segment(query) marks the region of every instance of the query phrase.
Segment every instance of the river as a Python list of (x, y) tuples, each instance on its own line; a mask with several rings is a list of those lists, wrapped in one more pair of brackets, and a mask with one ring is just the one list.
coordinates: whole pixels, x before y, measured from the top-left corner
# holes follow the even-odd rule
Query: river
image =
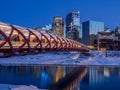
[(120, 67), (118, 66), (84, 66), (66, 65), (28, 65), (16, 66), (14, 65), (10, 66), (6, 66), (2, 65), (1, 67), (0, 65), (0, 84), (4, 84), (21, 85), (32, 85), (36, 86), (40, 89), (44, 89), (59, 90), (108, 90), (106, 89), (113, 90), (120, 90), (120, 84), (119, 86), (120, 80)]

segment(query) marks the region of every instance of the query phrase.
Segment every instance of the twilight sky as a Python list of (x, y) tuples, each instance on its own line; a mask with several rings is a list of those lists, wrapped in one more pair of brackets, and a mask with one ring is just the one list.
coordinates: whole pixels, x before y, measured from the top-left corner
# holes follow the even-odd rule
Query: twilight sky
[(0, 0), (0, 22), (4, 22), (12, 24), (15, 24), (20, 26), (29, 27), (31, 28), (35, 26), (43, 26), (47, 24), (51, 24), (54, 16), (61, 16), (65, 18), (65, 17), (69, 12), (74, 11), (80, 11), (81, 18), (81, 22), (88, 20), (92, 20), (101, 21), (105, 22), (105, 26), (110, 28), (113, 29), (117, 26), (119, 25), (120, 27), (120, 0)]

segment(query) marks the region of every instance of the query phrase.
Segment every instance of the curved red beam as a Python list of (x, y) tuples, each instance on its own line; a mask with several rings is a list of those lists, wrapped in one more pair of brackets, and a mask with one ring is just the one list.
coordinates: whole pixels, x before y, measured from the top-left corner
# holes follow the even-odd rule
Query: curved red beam
[[(36, 31), (32, 29), (22, 28), (21, 26), (21, 29), (14, 25), (12, 25), (1, 23), (3, 24), (0, 24), (1, 25), (3, 25), (4, 27), (8, 26), (6, 27), (11, 27), (12, 30), (9, 32), (9, 36), (8, 37), (4, 31), (6, 31), (6, 28), (2, 28), (4, 30), (1, 30), (1, 26), (0, 27), (0, 33), (4, 38), (0, 44), (0, 52), (4, 53), (3, 55), (4, 57), (6, 52), (8, 54), (6, 55), (12, 56), (10, 55), (15, 55), (17, 52), (19, 56), (20, 55), (21, 55), (33, 53), (39, 52), (37, 53), (47, 52), (45, 53), (50, 52), (65, 52), (65, 51), (69, 52), (74, 51), (85, 52), (89, 52), (89, 48), (87, 46), (73, 40), (68, 39), (63, 37), (57, 36), (59, 35), (54, 35), (50, 33), (46, 33), (41, 31), (41, 32)], [(11, 41), (16, 37), (18, 37), (18, 41)], [(10, 48), (4, 46), (6, 43), (10, 44), (9, 45), (9, 47)], [(28, 36), (27, 38), (24, 32), (24, 31), (26, 31)], [(17, 44), (19, 45), (15, 47), (14, 43)], [(20, 30), (25, 29), (22, 31)], [(3, 45), (4, 47), (3, 49)]]

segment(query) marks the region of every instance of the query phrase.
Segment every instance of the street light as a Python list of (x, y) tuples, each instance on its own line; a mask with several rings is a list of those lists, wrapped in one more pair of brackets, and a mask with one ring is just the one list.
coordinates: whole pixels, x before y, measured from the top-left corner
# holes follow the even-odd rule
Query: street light
[(98, 52), (99, 50), (99, 33), (97, 36), (97, 42)]

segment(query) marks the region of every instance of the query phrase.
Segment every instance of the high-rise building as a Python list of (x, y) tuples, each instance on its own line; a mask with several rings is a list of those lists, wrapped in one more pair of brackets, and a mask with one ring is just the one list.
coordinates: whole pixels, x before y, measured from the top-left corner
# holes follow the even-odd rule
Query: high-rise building
[(82, 25), (82, 40), (84, 44), (88, 45), (92, 48), (97, 47), (97, 45), (96, 47), (94, 42), (96, 38), (97, 40), (97, 33), (100, 32), (104, 31), (104, 22), (94, 21), (88, 20), (90, 21), (83, 22)]
[[(75, 40), (74, 38), (75, 36), (78, 40), (79, 39), (79, 35), (80, 25), (80, 13), (78, 12), (73, 12), (69, 13), (66, 17), (66, 37), (71, 39)], [(79, 34), (74, 34), (77, 33)]]
[(61, 16), (58, 16), (54, 17), (54, 18), (52, 26), (52, 29), (53, 33), (58, 35), (64, 37), (64, 21), (62, 17)]

